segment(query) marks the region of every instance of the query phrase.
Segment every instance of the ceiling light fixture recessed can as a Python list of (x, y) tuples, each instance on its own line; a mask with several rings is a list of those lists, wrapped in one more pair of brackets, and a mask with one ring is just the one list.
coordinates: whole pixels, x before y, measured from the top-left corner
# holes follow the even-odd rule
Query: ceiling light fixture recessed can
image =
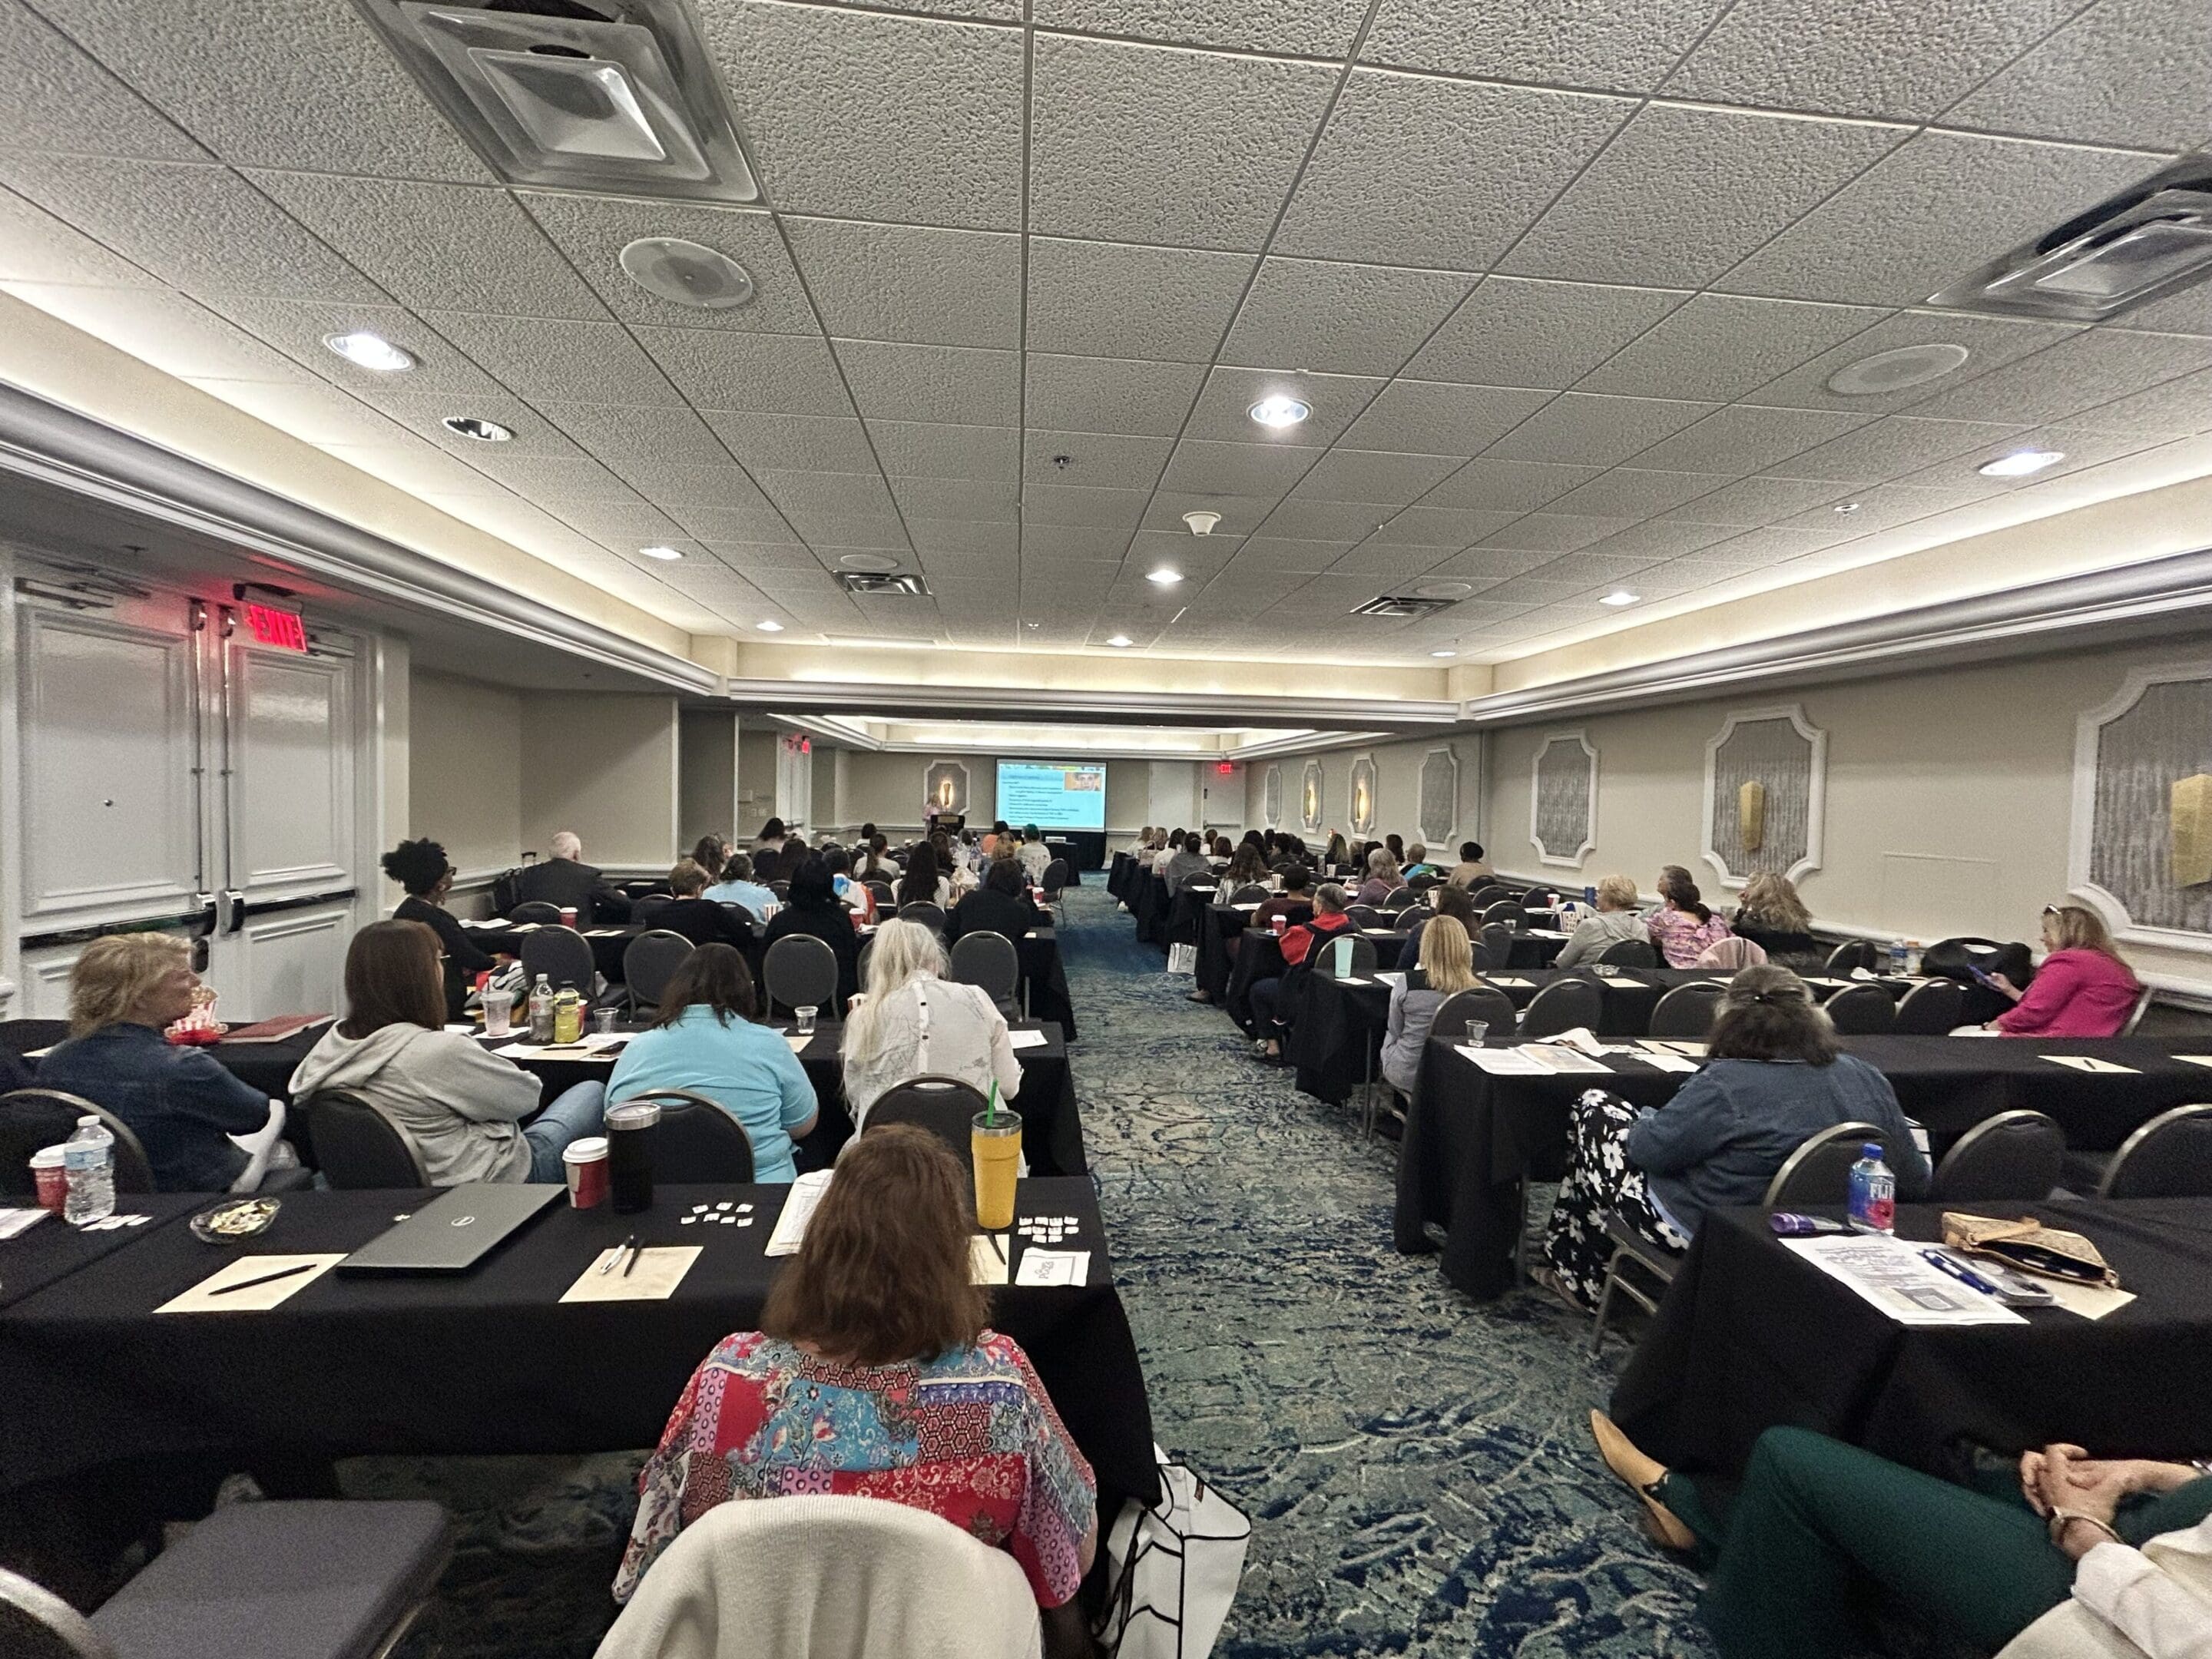
[(1170, 567), (1161, 567), (1147, 573), (1146, 580), (1153, 585), (1164, 587), (1178, 585), (1185, 579), (1181, 572)]
[(1279, 394), (1263, 399), (1251, 406), (1248, 411), (1251, 419), (1266, 427), (1279, 429), (1297, 425), (1306, 420), (1310, 413), (1310, 406), (1300, 399)]
[(1436, 649), (1428, 653), (1433, 658), (1439, 659), (1455, 659), (1458, 653), (1455, 649)]
[(1838, 514), (1846, 515), (1856, 513), (1861, 510), (1862, 504), (1855, 501), (1836, 504), (1832, 510)]
[(456, 416), (443, 418), (441, 424), (448, 431), (463, 437), (486, 442), (503, 442), (511, 440), (514, 434), (511, 429), (497, 422), (475, 416)]
[(1127, 648), (1133, 643), (1128, 635), (1117, 634), (1109, 639), (1107, 642), (1109, 646), (1116, 648)]
[(684, 556), (678, 549), (665, 545), (651, 545), (640, 548), (639, 552), (644, 556), (660, 561), (679, 561)]
[(1618, 608), (1633, 605), (1640, 601), (1640, 595), (1628, 590), (1616, 590), (1603, 596), (1599, 602), (1603, 605)]
[(2022, 449), (1982, 464), (1976, 469), (1980, 475), (1991, 477), (2009, 478), (2026, 477), (2052, 466), (2065, 459), (2064, 453), (2053, 450)]
[(1931, 342), (1897, 348), (1871, 355), (1838, 368), (1826, 380), (1826, 390), (1839, 396), (1859, 397), (1892, 393), (1923, 385), (1954, 372), (1969, 360), (1969, 349), (1954, 343)]
[(779, 622), (772, 619), (765, 619), (755, 623), (756, 630), (769, 633), (779, 633), (784, 630), (784, 625)]
[(412, 369), (417, 361), (412, 354), (370, 331), (356, 331), (327, 335), (323, 343), (333, 353), (358, 366), (380, 373), (395, 373)]
[(690, 308), (720, 310), (744, 307), (756, 296), (755, 283), (749, 271), (732, 257), (704, 245), (674, 237), (650, 237), (633, 240), (622, 249), (618, 263), (632, 281), (657, 297)]
[(870, 574), (887, 574), (897, 571), (899, 562), (896, 557), (883, 554), (861, 552), (844, 554), (839, 556), (837, 562), (844, 569)]

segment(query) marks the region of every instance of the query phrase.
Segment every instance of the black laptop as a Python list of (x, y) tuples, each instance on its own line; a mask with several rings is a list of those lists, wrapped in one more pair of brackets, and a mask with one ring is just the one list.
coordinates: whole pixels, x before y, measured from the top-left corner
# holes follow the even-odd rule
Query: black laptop
[(452, 1188), (337, 1264), (339, 1273), (451, 1273), (467, 1270), (549, 1206), (566, 1197), (564, 1185), (475, 1183)]

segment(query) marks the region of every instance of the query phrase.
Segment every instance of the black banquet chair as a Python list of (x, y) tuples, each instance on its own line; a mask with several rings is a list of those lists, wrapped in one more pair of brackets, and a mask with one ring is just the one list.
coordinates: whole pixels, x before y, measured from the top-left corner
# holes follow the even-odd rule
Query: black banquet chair
[(1834, 994), (1822, 1006), (1839, 1036), (1871, 1036), (1889, 1034), (1894, 1026), (1895, 1003), (1888, 990), (1878, 985), (1858, 984)]
[(1848, 1121), (1821, 1131), (1799, 1145), (1771, 1180), (1762, 1201), (1766, 1210), (1796, 1209), (1809, 1206), (1840, 1205), (1847, 1201), (1850, 1168), (1861, 1158), (1863, 1145), (1882, 1143), (1887, 1139), (1879, 1127), (1863, 1121)]
[(559, 925), (562, 920), (560, 908), (551, 902), (544, 901), (530, 901), (517, 904), (510, 913), (509, 920), (518, 925), (537, 924), (543, 925)]
[(1964, 1022), (1964, 990), (1957, 982), (1946, 979), (1935, 979), (1914, 987), (1895, 1006), (1892, 1030), (1897, 1035), (1945, 1035)]
[(1595, 1030), (1601, 1012), (1601, 995), (1596, 985), (1589, 981), (1571, 978), (1556, 981), (1540, 991), (1519, 1016), (1519, 1033), (1531, 1039), (1557, 1035), (1583, 1026)]
[(1651, 969), (1659, 967), (1659, 959), (1656, 950), (1647, 939), (1622, 939), (1607, 946), (1595, 958), (1599, 964), (1634, 969)]
[(1871, 941), (1852, 940), (1838, 945), (1828, 953), (1824, 964), (1824, 973), (1830, 976), (1847, 975), (1857, 969), (1874, 969), (1877, 961), (1877, 949)]
[(1002, 1013), (1010, 1018), (1017, 1017), (1020, 967), (1018, 951), (1012, 942), (999, 933), (984, 931), (963, 934), (953, 945), (949, 957), (948, 975), (951, 981), (979, 987), (990, 995)]
[(1224, 902), (1234, 904), (1265, 902), (1271, 896), (1269, 889), (1256, 884), (1248, 884), (1238, 888)]
[(620, 1104), (647, 1103), (658, 1106), (660, 1116), (653, 1131), (654, 1168), (662, 1180), (690, 1184), (749, 1184), (755, 1176), (755, 1156), (749, 1133), (737, 1118), (707, 1095), (691, 1091), (671, 1089), (647, 1091), (625, 1097)]
[(637, 936), (625, 949), (623, 959), (623, 978), (633, 1007), (640, 1011), (656, 1010), (667, 982), (695, 947), (690, 938), (672, 931), (655, 929)]
[(1692, 981), (1674, 987), (1659, 999), (1650, 1018), (1646, 1034), (1656, 1038), (1699, 1040), (1707, 1036), (1717, 1018), (1719, 1003), (1725, 988), (1721, 981)]
[(155, 1190), (148, 1158), (136, 1133), (116, 1115), (86, 1098), (56, 1090), (32, 1087), (0, 1095), (0, 1195), (27, 1198), (35, 1194), (35, 1182), (27, 1166), (32, 1155), (43, 1148), (68, 1141), (83, 1115), (97, 1115), (114, 1139), (115, 1182), (118, 1194), (150, 1194)]
[[(1618, 1212), (1608, 1212), (1603, 1221), (1606, 1232), (1613, 1247), (1595, 1315), (1591, 1354), (1600, 1353), (1617, 1295), (1627, 1296), (1648, 1314), (1656, 1314), (1660, 1297), (1673, 1282), (1685, 1257), (1662, 1249), (1640, 1235)], [(1632, 1267), (1654, 1282), (1650, 1288), (1641, 1286), (1623, 1270)]]
[(971, 1133), (973, 1117), (988, 1108), (988, 1097), (969, 1084), (950, 1077), (926, 1074), (903, 1080), (885, 1091), (864, 1114), (863, 1134), (891, 1123), (912, 1123), (937, 1135), (951, 1147), (965, 1169), (973, 1170)]
[(793, 1012), (801, 1006), (829, 1011), (830, 1018), (836, 1018), (837, 957), (826, 942), (811, 935), (792, 933), (774, 941), (763, 955), (762, 970), (763, 995), (768, 1017), (775, 1018), (779, 1008)]
[(2142, 1124), (2126, 1139), (2106, 1170), (2095, 1194), (2100, 1199), (2212, 1197), (2212, 1104), (2187, 1104), (2172, 1109)]
[(1503, 970), (1509, 967), (1514, 935), (1511, 927), (1503, 923), (1487, 923), (1479, 928), (1474, 943), (1474, 966), (1480, 972)]
[(1381, 908), (1387, 912), (1400, 912), (1421, 902), (1419, 892), (1409, 885), (1392, 890), (1382, 900)]
[(1516, 927), (1525, 917), (1525, 908), (1518, 900), (1508, 898), (1492, 902), (1480, 912), (1480, 920), (1485, 924), (1503, 924)]
[(915, 902), (899, 908), (896, 919), (917, 923), (941, 934), (946, 926), (946, 915), (942, 908), (932, 902)]
[(1996, 1114), (1975, 1125), (1954, 1144), (1934, 1172), (1929, 1194), (1933, 1201), (1954, 1202), (2014, 1200), (2039, 1202), (2061, 1180), (2066, 1150), (2063, 1132), (2052, 1118), (2033, 1110), (2014, 1109)]
[(325, 1090), (308, 1097), (303, 1109), (323, 1176), (334, 1189), (423, 1188), (433, 1184), (422, 1153), (412, 1135), (360, 1096), (346, 1091)]
[(520, 955), (526, 978), (524, 996), (542, 974), (556, 991), (568, 986), (588, 998), (595, 993), (596, 967), (591, 945), (577, 930), (558, 924), (542, 927), (524, 938)]
[(1486, 1026), (1486, 1039), (1514, 1036), (1517, 1021), (1516, 1011), (1506, 994), (1488, 987), (1480, 987), (1449, 996), (1437, 1009), (1429, 1030), (1433, 1037), (1465, 1039), (1472, 1022), (1480, 1022)]

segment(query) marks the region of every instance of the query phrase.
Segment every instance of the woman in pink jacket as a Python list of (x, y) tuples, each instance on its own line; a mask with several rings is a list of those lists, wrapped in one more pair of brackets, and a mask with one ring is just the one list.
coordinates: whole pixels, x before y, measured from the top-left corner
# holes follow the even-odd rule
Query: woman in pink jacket
[(2086, 907), (2069, 905), (2045, 907), (2041, 933), (2048, 954), (2025, 993), (2000, 974), (1990, 976), (1994, 987), (2017, 1004), (1988, 1028), (2003, 1035), (2102, 1038), (2118, 1035), (2126, 1024), (2143, 987), (2118, 956), (2102, 919)]

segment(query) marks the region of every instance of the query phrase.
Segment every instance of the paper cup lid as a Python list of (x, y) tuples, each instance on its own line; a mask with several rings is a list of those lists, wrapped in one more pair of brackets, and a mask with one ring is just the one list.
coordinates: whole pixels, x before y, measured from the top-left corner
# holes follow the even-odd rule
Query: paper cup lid
[(608, 1143), (604, 1136), (582, 1138), (570, 1143), (563, 1151), (564, 1162), (579, 1163), (592, 1161), (605, 1157), (608, 1152)]
[(65, 1146), (60, 1143), (37, 1150), (29, 1158), (29, 1168), (45, 1168), (61, 1167), (65, 1164)]

